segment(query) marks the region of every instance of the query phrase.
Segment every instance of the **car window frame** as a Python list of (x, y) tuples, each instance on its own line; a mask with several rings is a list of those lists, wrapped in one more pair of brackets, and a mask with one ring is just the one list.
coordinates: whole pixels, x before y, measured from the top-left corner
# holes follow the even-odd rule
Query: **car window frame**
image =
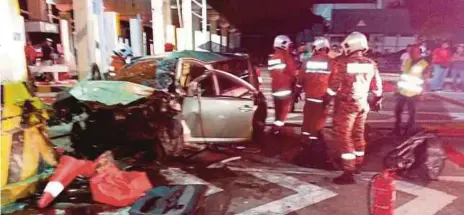
[(218, 77), (224, 77), (246, 88), (254, 94), (255, 94), (259, 93), (258, 89), (248, 82), (235, 75), (228, 72), (223, 71), (221, 70), (214, 69), (210, 70), (211, 71), (213, 76), (214, 81), (217, 83), (216, 89), (217, 93), (216, 92), (216, 97), (221, 98), (234, 98), (243, 99), (242, 97), (221, 95), (221, 91), (220, 84), (218, 80)]

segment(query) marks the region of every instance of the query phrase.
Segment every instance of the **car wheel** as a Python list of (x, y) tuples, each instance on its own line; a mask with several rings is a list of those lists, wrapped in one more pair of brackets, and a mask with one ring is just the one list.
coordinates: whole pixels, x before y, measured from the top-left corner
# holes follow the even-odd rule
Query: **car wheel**
[(176, 119), (171, 126), (161, 126), (158, 132), (158, 143), (154, 147), (155, 154), (160, 157), (155, 158), (158, 161), (164, 161), (168, 157), (176, 157), (180, 156), (183, 149), (184, 142), (183, 135), (182, 126), (180, 120)]
[(256, 111), (255, 112), (253, 119), (253, 126), (252, 139), (253, 143), (261, 143), (262, 139), (263, 139), (265, 134), (265, 130), (267, 114), (267, 104), (265, 100), (265, 96), (261, 93), (260, 92), (259, 99), (260, 103), (258, 103), (258, 107)]

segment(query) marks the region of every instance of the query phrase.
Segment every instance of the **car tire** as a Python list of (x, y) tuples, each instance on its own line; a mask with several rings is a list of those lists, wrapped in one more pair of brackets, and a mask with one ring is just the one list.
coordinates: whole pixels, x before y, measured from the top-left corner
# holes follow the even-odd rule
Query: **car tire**
[(176, 157), (180, 156), (183, 150), (184, 141), (183, 132), (182, 126), (180, 120), (175, 119), (170, 126), (161, 126), (158, 132), (158, 142), (153, 147), (156, 156), (157, 156), (156, 160), (160, 162), (165, 161), (167, 157)]
[(265, 134), (265, 130), (267, 114), (267, 104), (265, 98), (265, 97), (261, 92), (258, 96), (258, 101), (259, 101), (257, 110), (255, 111), (253, 119), (253, 124), (252, 139), (253, 143), (260, 143), (263, 139)]

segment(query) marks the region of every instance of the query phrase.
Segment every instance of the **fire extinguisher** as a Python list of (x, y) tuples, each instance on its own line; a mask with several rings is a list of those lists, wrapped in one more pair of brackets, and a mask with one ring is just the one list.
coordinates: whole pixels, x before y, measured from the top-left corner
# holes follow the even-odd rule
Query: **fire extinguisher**
[(369, 196), (369, 215), (394, 215), (396, 191), (395, 184), (395, 179), (396, 177), (395, 170), (391, 169), (387, 169), (373, 176), (372, 180), (370, 181)]

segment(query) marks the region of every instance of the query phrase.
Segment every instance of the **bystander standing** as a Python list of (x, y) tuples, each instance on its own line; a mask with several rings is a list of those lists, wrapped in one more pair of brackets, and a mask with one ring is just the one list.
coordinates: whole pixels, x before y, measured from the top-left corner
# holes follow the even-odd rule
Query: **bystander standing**
[(37, 57), (37, 53), (35, 49), (32, 45), (31, 41), (28, 40), (26, 45), (25, 48), (25, 53), (28, 66), (29, 65), (35, 65), (35, 61)]
[[(451, 71), (453, 79), (453, 90), (458, 91), (458, 90), (463, 91), (464, 91), (464, 44), (459, 44), (456, 48), (456, 50), (451, 60), (452, 64)], [(461, 78), (461, 82), (459, 83), (457, 78)]]
[(53, 57), (54, 50), (52, 46), (52, 42), (54, 41), (48, 38), (47, 38), (42, 45), (41, 50), (42, 48), (42, 63), (45, 65), (51, 65), (53, 64), (53, 60), (52, 55)]
[(450, 46), (448, 42), (444, 41), (441, 45), (441, 46), (435, 49), (434, 50), (432, 54), (432, 59), (433, 71), (432, 78), (430, 84), (430, 89), (433, 91), (438, 91), (443, 89), (446, 76), (447, 76), (451, 62), (452, 53), (450, 50)]

